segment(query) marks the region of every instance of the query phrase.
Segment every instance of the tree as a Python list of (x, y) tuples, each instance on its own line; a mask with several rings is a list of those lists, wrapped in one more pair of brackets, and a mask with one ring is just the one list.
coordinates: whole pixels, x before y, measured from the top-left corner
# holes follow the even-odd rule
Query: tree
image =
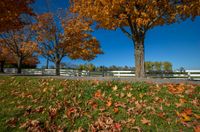
[(34, 2), (34, 0), (1, 0), (0, 3), (0, 21), (0, 33), (10, 30), (17, 29), (19, 29), (23, 27), (25, 22), (22, 20), (21, 15), (24, 14), (34, 15), (30, 6), (28, 6)]
[(91, 72), (95, 71), (96, 68), (95, 65), (91, 64), (87, 64), (87, 70)]
[(167, 72), (172, 72), (172, 64), (169, 62), (163, 62), (163, 70)]
[(185, 71), (186, 71), (184, 67), (180, 67), (179, 69), (180, 73), (185, 73)]
[(154, 63), (154, 67), (155, 71), (161, 72), (162, 68), (162, 62), (154, 62), (153, 65)]
[(0, 72), (3, 73), (4, 73), (4, 66), (6, 62), (11, 62), (12, 61), (11, 57), (12, 59), (12, 56), (9, 52), (9, 51), (6, 47), (1, 44), (0, 45), (0, 64), (1, 68), (0, 66)]
[(153, 71), (154, 64), (152, 63), (154, 62), (147, 61), (149, 62), (145, 62), (145, 70), (149, 72)]
[(29, 26), (25, 26), (23, 29), (12, 31), (11, 30), (0, 34), (0, 36), (2, 44), (3, 45), (8, 49), (10, 55), (11, 53), (13, 57), (12, 58), (14, 62), (17, 62), (17, 73), (21, 74), (21, 70), (23, 62), (28, 59), (33, 57), (37, 50), (38, 50), (37, 43), (34, 42), (34, 33), (31, 29), (31, 28), (30, 24)]
[(56, 75), (60, 75), (60, 64), (62, 60), (65, 56), (67, 56), (72, 59), (77, 59), (90, 60), (95, 58), (97, 54), (101, 54), (102, 52), (98, 41), (90, 35), (91, 30), (90, 27), (90, 23), (81, 19), (77, 17), (74, 17), (73, 14), (69, 14), (63, 17), (59, 15), (55, 17), (50, 13), (45, 13), (43, 14), (38, 16), (38, 22), (33, 26), (34, 30), (38, 33), (37, 38), (39, 45), (40, 52), (43, 57), (53, 62), (54, 62), (56, 69)]
[(114, 30), (119, 28), (134, 42), (135, 55), (136, 77), (145, 77), (144, 58), (144, 44), (146, 32), (154, 27), (159, 26), (166, 24), (170, 24), (174, 23), (178, 21), (184, 20), (187, 18), (195, 18), (195, 16), (200, 14), (199, 8), (200, 4), (199, 0), (71, 0), (71, 11), (78, 13), (81, 16), (83, 16), (96, 22), (97, 28), (102, 28)]

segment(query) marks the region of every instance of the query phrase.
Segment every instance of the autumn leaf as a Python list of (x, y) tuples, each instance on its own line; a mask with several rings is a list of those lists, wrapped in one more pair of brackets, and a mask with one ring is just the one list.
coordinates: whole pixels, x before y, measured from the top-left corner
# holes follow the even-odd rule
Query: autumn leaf
[(182, 118), (181, 119), (182, 122), (186, 122), (191, 121), (191, 119), (187, 114), (183, 113), (181, 115)]
[(192, 115), (192, 109), (190, 108), (186, 108), (188, 109), (184, 109), (183, 112), (184, 113), (187, 115)]
[(114, 128), (118, 130), (119, 132), (121, 129), (121, 124), (117, 123), (115, 123), (114, 126)]
[(132, 97), (132, 95), (129, 91), (129, 93), (127, 93), (127, 97), (130, 97), (128, 98)]
[(178, 117), (180, 117), (181, 122), (187, 122), (191, 121), (191, 119), (189, 115), (190, 115), (192, 114), (192, 110), (190, 109), (186, 109), (181, 113), (180, 114), (177, 110), (176, 113)]
[(117, 108), (115, 108), (113, 109), (114, 113), (118, 113), (119, 111), (119, 109)]
[[(20, 1), (1, 0), (1, 10), (0, 19), (1, 17), (0, 24), (0, 31), (1, 33), (9, 30), (14, 30), (23, 28), (25, 25), (25, 24), (21, 18), (22, 13), (23, 14), (30, 15), (34, 15), (34, 14), (30, 5), (31, 4), (33, 3), (33, 0), (18, 0)], [(17, 7), (17, 8), (14, 7), (18, 6)]]
[(151, 125), (151, 121), (146, 119), (146, 118), (143, 117), (141, 120), (141, 122), (142, 124)]
[(94, 95), (95, 98), (101, 98), (102, 96), (101, 90), (97, 90)]
[(200, 132), (200, 125), (199, 125), (195, 127), (194, 130), (196, 132)]
[(194, 114), (194, 115), (196, 119), (200, 119), (200, 115)]
[(74, 112), (75, 114), (77, 110), (76, 109), (72, 107), (73, 108), (68, 109), (66, 112), (67, 117), (70, 118), (71, 118), (71, 116)]
[(125, 96), (125, 94), (124, 93), (120, 93), (120, 98), (124, 98)]
[[(135, 59), (136, 69), (135, 68), (136, 77), (145, 77), (145, 70), (144, 63), (139, 62), (141, 61), (144, 62), (144, 40), (147, 31), (155, 27), (167, 24), (171, 24), (185, 20), (188, 18), (194, 18), (199, 15), (199, 8), (198, 8), (200, 4), (199, 0), (194, 0), (190, 1), (186, 0), (180, 1), (160, 1), (152, 0), (152, 1), (142, 0), (136, 1), (132, 0), (126, 1), (128, 0), (114, 0), (110, 1), (104, 0), (71, 0), (71, 6), (70, 10), (75, 13), (79, 14), (81, 17), (85, 17), (91, 20), (96, 24), (96, 28), (102, 28), (110, 30), (115, 30), (119, 27), (125, 35), (132, 40), (134, 40), (135, 48), (140, 51), (136, 56), (140, 56), (140, 59)], [(181, 87), (177, 87), (176, 89), (168, 89), (174, 94), (180, 94), (185, 90)], [(173, 71), (169, 67), (166, 71)], [(127, 27), (128, 27), (132, 32), (128, 32)], [(138, 31), (134, 33), (133, 31)]]
[(12, 118), (8, 120), (7, 119), (6, 124), (7, 124), (11, 127), (16, 127), (16, 123), (18, 122), (18, 118)]
[(112, 86), (112, 90), (115, 91), (119, 88), (117, 86), (116, 84), (113, 88)]
[(112, 101), (110, 100), (109, 100), (106, 102), (106, 106), (109, 107), (112, 105)]
[(137, 100), (135, 103), (137, 109), (141, 109), (142, 107), (142, 106)]
[(120, 107), (125, 108), (127, 107), (125, 103), (123, 102), (118, 102), (114, 103), (115, 108), (116, 107)]
[(166, 113), (161, 112), (157, 114), (159, 117), (164, 118), (165, 114)]
[(49, 113), (50, 118), (51, 120), (55, 118), (57, 115), (57, 108), (50, 108)]

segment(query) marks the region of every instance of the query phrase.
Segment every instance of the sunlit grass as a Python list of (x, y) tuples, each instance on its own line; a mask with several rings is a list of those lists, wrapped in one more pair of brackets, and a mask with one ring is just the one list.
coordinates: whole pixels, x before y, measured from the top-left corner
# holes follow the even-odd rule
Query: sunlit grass
[(23, 77), (1, 77), (0, 82), (0, 131), (31, 131), (35, 130), (40, 131), (52, 131), (59, 130), (72, 131), (76, 130), (85, 131), (100, 130), (133, 131), (181, 131), (192, 131), (200, 125), (199, 121), (200, 109), (199, 103), (200, 95), (200, 87), (192, 85), (173, 85), (169, 84), (165, 85), (138, 83), (129, 83), (104, 81), (106, 82), (92, 81), (69, 80), (49, 79), (43, 79)]

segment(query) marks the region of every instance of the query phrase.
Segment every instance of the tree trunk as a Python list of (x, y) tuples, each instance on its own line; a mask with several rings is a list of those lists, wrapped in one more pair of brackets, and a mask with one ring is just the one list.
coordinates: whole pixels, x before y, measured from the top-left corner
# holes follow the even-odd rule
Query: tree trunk
[(49, 67), (49, 59), (47, 57), (46, 64), (46, 69), (50, 68)]
[(144, 60), (144, 40), (139, 40), (141, 41), (135, 41), (135, 72), (136, 78), (143, 78), (145, 77), (145, 73)]
[(1, 64), (0, 73), (4, 73), (4, 67), (5, 61), (1, 61)]
[(18, 59), (17, 72), (19, 74), (21, 74), (22, 61), (22, 58), (20, 56)]
[(59, 76), (60, 74), (60, 62), (56, 62), (56, 75)]

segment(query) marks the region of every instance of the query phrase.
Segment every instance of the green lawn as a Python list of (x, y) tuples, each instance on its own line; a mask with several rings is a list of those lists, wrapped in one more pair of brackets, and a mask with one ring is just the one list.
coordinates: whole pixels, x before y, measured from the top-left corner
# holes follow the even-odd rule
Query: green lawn
[(156, 84), (136, 83), (108, 82), (63, 80), (49, 79), (42, 79), (27, 77), (4, 77), (0, 76), (0, 131), (4, 131), (8, 132), (15, 131), (55, 131), (59, 130), (70, 131), (97, 131), (102, 130), (125, 131), (171, 131), (196, 131), (200, 130), (200, 105), (199, 101), (200, 97), (200, 87), (193, 85), (185, 85), (181, 84), (177, 85), (167, 84), (160, 85)]

